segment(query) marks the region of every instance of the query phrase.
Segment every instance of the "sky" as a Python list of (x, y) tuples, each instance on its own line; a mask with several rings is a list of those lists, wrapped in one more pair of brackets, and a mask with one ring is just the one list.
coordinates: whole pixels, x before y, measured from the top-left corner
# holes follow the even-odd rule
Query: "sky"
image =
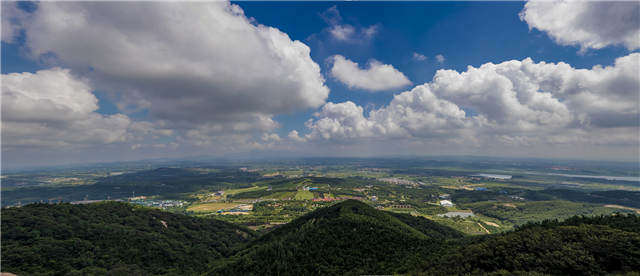
[(2, 2), (2, 168), (160, 158), (225, 157), (404, 156), (459, 155), (638, 161), (640, 151), (640, 2), (531, 1), (527, 2), (185, 2)]

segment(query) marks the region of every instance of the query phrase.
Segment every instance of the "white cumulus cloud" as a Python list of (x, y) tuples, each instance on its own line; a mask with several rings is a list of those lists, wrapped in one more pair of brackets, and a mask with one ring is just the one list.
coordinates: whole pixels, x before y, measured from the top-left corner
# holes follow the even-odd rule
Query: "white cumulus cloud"
[(86, 79), (81, 79), (72, 75), (69, 70), (58, 68), (48, 70), (42, 70), (35, 73), (14, 73), (2, 75), (2, 143), (4, 149), (13, 147), (28, 146), (64, 147), (71, 146), (77, 147), (93, 144), (105, 144), (126, 141), (128, 134), (127, 129), (133, 124), (127, 116), (121, 114), (103, 115), (96, 113), (98, 100), (91, 92), (91, 88)]
[(380, 27), (377, 23), (368, 27), (356, 27), (352, 25), (344, 23), (337, 6), (334, 5), (319, 15), (329, 26), (329, 27), (325, 29), (331, 36), (334, 39), (341, 42), (348, 42), (355, 43), (368, 41), (374, 37), (379, 31)]
[(387, 64), (383, 64), (375, 60), (370, 60), (366, 68), (362, 69), (358, 64), (340, 55), (335, 55), (329, 58), (331, 64), (330, 75), (346, 85), (350, 88), (356, 88), (371, 91), (384, 91), (399, 88), (411, 84), (411, 82), (406, 76), (391, 65)]
[(412, 58), (415, 61), (423, 61), (427, 60), (427, 57), (425, 55), (415, 52), (414, 51)]
[[(277, 125), (270, 118), (276, 114), (321, 106), (328, 96), (329, 90), (325, 85), (318, 65), (311, 59), (309, 47), (299, 41), (292, 41), (288, 35), (274, 28), (254, 23), (244, 15), (241, 8), (226, 1), (184, 3), (154, 2), (39, 2), (34, 12), (16, 25), (24, 31), (26, 47), (34, 58), (46, 58), (51, 62), (70, 68), (75, 73), (91, 79), (97, 89), (110, 93), (123, 110), (148, 110), (151, 120), (162, 120), (172, 127), (183, 129), (223, 129), (229, 131), (272, 128)], [(4, 7), (14, 3), (2, 3)]]
[(439, 99), (433, 94), (427, 85), (420, 85), (411, 90), (396, 95), (388, 106), (370, 111), (367, 117), (363, 112), (363, 108), (350, 101), (335, 104), (327, 103), (319, 112), (315, 114), (316, 120), (307, 121), (307, 126), (312, 132), (307, 135), (306, 139), (330, 139), (343, 140), (351, 138), (365, 138), (369, 139), (388, 138), (431, 137), (446, 134), (453, 130), (465, 127), (465, 112), (453, 103)]
[(558, 1), (530, 1), (526, 3), (524, 8), (520, 14), (520, 18), (528, 24), (530, 29), (535, 28), (546, 33), (560, 45), (579, 45), (582, 51), (590, 48), (599, 49), (611, 45), (624, 45), (627, 49), (632, 50), (640, 48), (640, 4), (636, 1), (591, 1), (562, 0)]
[(374, 140), (415, 139), (425, 141), (456, 141), (480, 147), (513, 146), (518, 145), (532, 148), (563, 145), (574, 147), (592, 145), (613, 147), (623, 145), (639, 147), (637, 137), (640, 121), (640, 54), (635, 53), (617, 59), (613, 66), (595, 66), (590, 69), (577, 69), (565, 63), (535, 62), (531, 59), (505, 61), (499, 64), (487, 63), (477, 67), (468, 67), (467, 71), (441, 70), (437, 71), (432, 81), (396, 95), (388, 105), (372, 110), (365, 114), (363, 108), (350, 101), (342, 103), (328, 103), (305, 124), (311, 132), (303, 137), (308, 141), (325, 140), (357, 141), (363, 139)]

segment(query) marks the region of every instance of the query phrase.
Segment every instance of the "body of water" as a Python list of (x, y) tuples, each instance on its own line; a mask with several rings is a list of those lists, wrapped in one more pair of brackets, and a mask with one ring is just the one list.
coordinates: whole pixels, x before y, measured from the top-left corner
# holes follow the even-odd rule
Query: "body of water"
[(472, 176), (476, 176), (488, 178), (500, 179), (507, 180), (512, 178), (512, 175), (508, 175), (494, 174), (488, 174), (483, 173), (479, 174), (472, 175)]
[(448, 213), (440, 214), (437, 216), (446, 217), (450, 217), (448, 218), (455, 217), (459, 217), (463, 218), (475, 216), (472, 212), (446, 212)]

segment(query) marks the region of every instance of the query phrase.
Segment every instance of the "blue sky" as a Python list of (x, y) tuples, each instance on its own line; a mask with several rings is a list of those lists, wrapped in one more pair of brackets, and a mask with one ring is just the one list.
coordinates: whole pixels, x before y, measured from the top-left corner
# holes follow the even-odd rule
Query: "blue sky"
[[(615, 3), (499, 2), (240, 2), (214, 4), (102, 3), (3, 4), (2, 66), (4, 100), (3, 154), (18, 164), (37, 156), (59, 156), (55, 152), (70, 146), (74, 148), (65, 162), (74, 162), (99, 153), (106, 160), (116, 160), (188, 156), (197, 154), (226, 155), (323, 154), (336, 151), (345, 155), (459, 154), (582, 158), (593, 159), (607, 154), (609, 159), (634, 160), (638, 149), (638, 79), (632, 76), (638, 71), (638, 3)], [(147, 19), (137, 18), (132, 11), (149, 9)], [(68, 18), (70, 22), (85, 22), (80, 25), (64, 24), (51, 18)], [(197, 5), (214, 5), (210, 14)], [(306, 52), (295, 41), (303, 43), (311, 52)], [(73, 132), (81, 133), (70, 138), (64, 134)], [(43, 113), (41, 119), (26, 115)], [(275, 33), (259, 26), (275, 27)]]
[[(243, 8), (247, 16), (255, 18), (258, 23), (276, 27), (285, 32), (293, 39), (305, 42), (311, 49), (311, 57), (327, 72), (326, 58), (338, 53), (362, 65), (372, 58), (387, 64), (391, 64), (405, 74), (414, 84), (430, 82), (437, 70), (443, 68), (464, 71), (470, 65), (476, 67), (488, 62), (498, 63), (512, 59), (521, 60), (530, 56), (534, 61), (565, 62), (577, 68), (590, 68), (595, 65), (611, 65), (615, 59), (628, 53), (623, 46), (613, 46), (579, 55), (579, 47), (557, 45), (544, 33), (534, 29), (530, 31), (527, 23), (520, 20), (518, 14), (523, 8), (525, 2), (285, 2), (266, 2), (240, 1), (235, 3)], [(348, 43), (337, 41), (321, 31), (329, 26), (320, 15), (335, 5), (343, 18), (344, 23), (360, 26), (381, 25), (379, 32), (369, 43)], [(381, 106), (387, 104), (395, 93), (405, 91), (400, 89), (376, 93), (371, 93), (361, 90), (351, 90), (328, 76), (327, 83), (331, 90), (328, 100), (332, 102), (352, 101), (364, 106), (369, 105)], [(284, 134), (294, 129), (299, 129), (301, 124), (308, 119), (314, 110), (277, 116), (283, 126), (278, 132)], [(427, 61), (417, 62), (412, 59), (414, 51), (428, 57)], [(440, 53), (447, 59), (443, 65), (435, 62), (434, 57)]]

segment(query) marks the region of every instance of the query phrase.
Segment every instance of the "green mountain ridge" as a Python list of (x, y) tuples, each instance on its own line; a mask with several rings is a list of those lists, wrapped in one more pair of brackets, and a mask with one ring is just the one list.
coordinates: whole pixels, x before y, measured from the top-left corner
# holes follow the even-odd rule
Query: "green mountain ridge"
[[(482, 238), (451, 248), (441, 255), (427, 260), (410, 274), (423, 275), (472, 275), (503, 274), (507, 275), (537, 273), (547, 275), (592, 275), (621, 274), (631, 272), (640, 272), (640, 234), (636, 232), (628, 232), (605, 225), (582, 224), (576, 225), (556, 224), (547, 224), (523, 228), (515, 231)], [(634, 216), (635, 224), (639, 218)]]
[[(422, 232), (408, 225), (390, 213), (377, 210), (367, 204), (354, 200), (348, 200), (329, 207), (317, 210), (301, 217), (284, 226), (273, 231), (254, 241), (243, 250), (214, 269), (212, 274), (225, 275), (237, 274), (250, 275), (268, 274), (273, 275), (319, 275), (338, 274), (349, 275), (405, 272), (410, 265), (418, 262), (443, 244), (443, 240), (430, 237), (427, 231)], [(415, 225), (421, 225), (423, 230), (439, 233), (439, 236), (462, 237), (457, 231), (434, 223), (430, 228), (416, 218), (401, 217), (405, 220), (418, 220)]]
[(424, 218), (378, 210), (360, 201), (348, 200), (306, 214), (262, 236), (251, 230), (218, 220), (192, 217), (116, 202), (107, 202), (83, 205), (59, 204), (34, 204), (19, 208), (2, 208), (2, 271), (26, 275), (337, 275), (386, 274), (431, 275), (593, 275), (640, 273), (640, 216), (631, 214), (589, 217), (573, 217), (563, 221), (548, 221), (527, 224), (507, 233), (479, 236), (469, 236)]

